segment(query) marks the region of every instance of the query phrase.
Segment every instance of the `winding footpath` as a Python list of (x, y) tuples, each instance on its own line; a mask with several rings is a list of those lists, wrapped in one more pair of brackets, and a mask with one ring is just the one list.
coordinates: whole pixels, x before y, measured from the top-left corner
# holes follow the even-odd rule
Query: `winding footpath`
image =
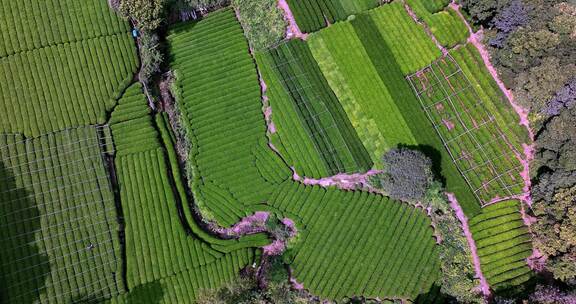
[(472, 259), (477, 278), (479, 279), (480, 283), (479, 289), (487, 300), (491, 295), (490, 288), (486, 278), (483, 274), (481, 269), (481, 265), (479, 256), (477, 252), (477, 248), (468, 224), (468, 220), (457, 200), (453, 193), (447, 193), (447, 196), (450, 203), (451, 208), (454, 210), (457, 217), (460, 222), (469, 246), (471, 250)]

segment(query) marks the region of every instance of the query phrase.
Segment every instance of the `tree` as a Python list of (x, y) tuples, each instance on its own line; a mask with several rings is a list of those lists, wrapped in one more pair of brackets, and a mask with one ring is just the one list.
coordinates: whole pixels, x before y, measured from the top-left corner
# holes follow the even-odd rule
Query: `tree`
[(276, 0), (261, 0), (257, 1), (251, 0), (233, 0), (232, 2), (239, 14), (239, 18), (245, 32), (245, 34), (253, 49), (259, 51), (269, 48), (278, 43), (283, 38), (286, 31), (286, 24), (283, 15), (278, 6)]
[(496, 15), (501, 8), (505, 6), (509, 2), (506, 0), (462, 0), (462, 4), (464, 9), (471, 17), (473, 22), (477, 24), (482, 24), (487, 25), (490, 20)]
[[(576, 72), (576, 66), (573, 64), (563, 66), (558, 58), (554, 57), (547, 57), (542, 60), (540, 65), (534, 67), (525, 72), (520, 73), (518, 77), (516, 91), (517, 101), (534, 113), (542, 113), (548, 102), (568, 81)], [(509, 43), (514, 44), (513, 40), (517, 38), (511, 38)], [(557, 71), (563, 71), (561, 74)]]
[(383, 189), (391, 198), (407, 201), (416, 201), (424, 198), (433, 180), (432, 165), (432, 161), (426, 155), (419, 151), (402, 148), (396, 148), (388, 151), (382, 158), (384, 169), (382, 174), (375, 175), (371, 180), (375, 187)]
[(167, 0), (121, 0), (119, 7), (119, 11), (124, 17), (133, 19), (138, 27), (142, 30), (147, 31), (152, 31), (158, 28), (163, 21)]
[(144, 32), (140, 39), (140, 51), (141, 67), (140, 71), (139, 76), (140, 81), (147, 83), (152, 76), (160, 71), (160, 67), (163, 60), (163, 56), (160, 50), (158, 35), (153, 33)]
[(522, 0), (512, 0), (503, 10), (497, 13), (492, 23), (498, 32), (495, 38), (490, 39), (490, 44), (501, 49), (503, 47), (510, 33), (514, 31), (519, 27), (525, 25), (529, 19), (529, 8), (524, 4)]
[(533, 204), (533, 211), (538, 220), (532, 226), (532, 230), (535, 237), (533, 241), (535, 247), (541, 252), (548, 257), (546, 263), (547, 269), (553, 273), (555, 278), (569, 284), (576, 285), (576, 186), (572, 186), (574, 187), (558, 189), (551, 201), (545, 200), (540, 200)]
[[(534, 168), (542, 167), (551, 170), (572, 171), (576, 170), (576, 106), (572, 105), (570, 109), (563, 109), (560, 114), (549, 119), (543, 124), (542, 129), (537, 135), (536, 140), (536, 157), (537, 161), (534, 165)], [(549, 179), (547, 180), (551, 182), (556, 183), (556, 181)], [(576, 180), (572, 180), (572, 184), (576, 184)], [(565, 184), (564, 187), (569, 186)]]

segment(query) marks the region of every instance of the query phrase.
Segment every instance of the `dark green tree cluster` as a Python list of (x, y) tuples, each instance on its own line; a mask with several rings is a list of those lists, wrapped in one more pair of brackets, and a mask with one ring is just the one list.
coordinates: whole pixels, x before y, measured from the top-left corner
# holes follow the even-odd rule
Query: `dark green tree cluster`
[(118, 7), (119, 12), (125, 17), (131, 19), (140, 30), (147, 31), (152, 31), (158, 28), (164, 20), (167, 0), (120, 0)]
[(433, 181), (432, 162), (430, 158), (420, 151), (403, 148), (396, 148), (390, 150), (383, 155), (382, 160), (384, 169), (382, 174), (374, 176), (371, 181), (374, 186), (383, 190), (392, 198), (405, 201), (418, 201), (424, 198)]
[(279, 42), (284, 36), (287, 25), (281, 12), (275, 0), (261, 0), (257, 1), (251, 0), (233, 0), (232, 3), (238, 12), (240, 21), (244, 29), (247, 38), (252, 48), (257, 51), (264, 50), (271, 47)]

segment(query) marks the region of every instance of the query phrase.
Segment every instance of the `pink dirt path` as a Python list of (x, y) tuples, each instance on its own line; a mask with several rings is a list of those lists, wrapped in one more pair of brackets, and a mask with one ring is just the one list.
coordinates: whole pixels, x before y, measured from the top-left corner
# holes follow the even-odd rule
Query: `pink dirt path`
[(297, 24), (289, 6), (286, 0), (279, 0), (278, 3), (279, 8), (284, 12), (285, 19), (288, 21), (288, 25), (286, 35), (288, 39), (294, 38), (298, 38), (303, 40), (307, 40), (308, 34), (304, 33), (302, 33)]
[(305, 177), (301, 182), (306, 185), (319, 185), (323, 187), (336, 186), (341, 189), (348, 190), (354, 189), (358, 187), (358, 186), (363, 187), (367, 185), (369, 177), (383, 172), (379, 170), (370, 170), (365, 173), (361, 174), (338, 174), (333, 176), (320, 179), (313, 179)]
[(267, 228), (266, 228), (265, 224), (268, 219), (270, 214), (267, 212), (258, 211), (252, 215), (245, 217), (240, 221), (231, 227), (229, 228), (221, 228), (217, 229), (218, 233), (229, 236), (240, 236), (262, 232), (265, 232)]
[(441, 51), (444, 56), (448, 55), (448, 50), (443, 46), (440, 43), (431, 31), (427, 24), (421, 22), (416, 14), (412, 9), (407, 3), (404, 3), (404, 7), (407, 12), (414, 21), (415, 22), (420, 25), (424, 28), (426, 33), (432, 40), (435, 44)]
[(452, 208), (455, 212), (457, 217), (461, 223), (466, 238), (469, 246), (471, 250), (472, 257), (476, 275), (480, 281), (480, 290), (485, 298), (489, 298), (491, 293), (489, 285), (481, 270), (480, 263), (480, 259), (477, 252), (477, 248), (471, 232), (468, 225), (468, 220), (464, 213), (455, 196), (453, 193), (447, 193), (448, 199)]

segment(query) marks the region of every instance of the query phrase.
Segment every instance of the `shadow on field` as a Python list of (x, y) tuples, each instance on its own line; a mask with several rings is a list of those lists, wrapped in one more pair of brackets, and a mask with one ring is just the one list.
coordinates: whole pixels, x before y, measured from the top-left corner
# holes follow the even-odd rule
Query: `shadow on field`
[(132, 289), (128, 294), (127, 300), (127, 304), (135, 304), (146, 303), (153, 304), (160, 303), (163, 297), (164, 293), (162, 285), (159, 281), (156, 281), (141, 285), (140, 285)]
[(441, 152), (435, 148), (431, 146), (427, 145), (413, 145), (399, 144), (397, 148), (403, 148), (420, 151), (421, 152), (431, 159), (432, 163), (432, 171), (434, 175), (434, 179), (440, 182), (445, 186), (446, 184), (446, 178), (442, 174), (442, 163), (441, 165), (442, 157)]
[(458, 303), (456, 299), (448, 295), (443, 294), (441, 291), (441, 287), (435, 282), (427, 293), (423, 293), (417, 296), (417, 297), (414, 301), (415, 304), (434, 304), (439, 303), (437, 304), (444, 303)]
[(0, 303), (33, 303), (38, 302), (40, 292), (45, 286), (45, 279), (50, 270), (50, 265), (47, 257), (40, 253), (39, 249), (35, 242), (35, 234), (40, 228), (40, 214), (37, 204), (32, 200), (34, 196), (22, 188), (17, 188), (14, 174), (0, 160)]

